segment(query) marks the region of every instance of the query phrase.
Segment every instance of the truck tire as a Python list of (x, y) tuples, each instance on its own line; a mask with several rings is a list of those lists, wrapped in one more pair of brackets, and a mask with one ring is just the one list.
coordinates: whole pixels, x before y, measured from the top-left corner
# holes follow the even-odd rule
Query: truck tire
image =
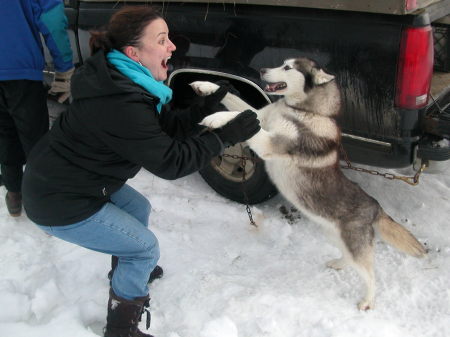
[[(267, 200), (275, 196), (278, 192), (276, 188), (271, 182), (265, 170), (265, 166), (263, 161), (247, 147), (244, 147), (241, 143), (224, 151), (224, 155), (216, 157), (211, 161), (210, 165), (200, 171), (200, 174), (210, 187), (214, 189), (219, 194), (231, 200), (245, 204), (256, 204)], [(244, 166), (242, 161), (239, 157), (243, 157), (250, 158), (245, 160), (245, 181), (243, 181)]]

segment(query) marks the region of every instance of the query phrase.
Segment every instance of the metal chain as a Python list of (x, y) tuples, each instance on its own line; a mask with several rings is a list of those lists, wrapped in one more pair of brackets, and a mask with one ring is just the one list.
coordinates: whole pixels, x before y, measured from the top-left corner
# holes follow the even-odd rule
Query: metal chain
[(371, 170), (359, 167), (354, 167), (349, 160), (348, 156), (341, 143), (340, 148), (346, 162), (347, 166), (341, 165), (341, 168), (345, 169), (349, 169), (353, 170), (383, 177), (389, 180), (400, 180), (410, 185), (415, 186), (419, 184), (419, 178), (421, 174), (428, 166), (428, 162), (423, 162), (421, 166), (414, 176), (397, 176), (393, 174), (389, 173), (383, 173), (375, 170)]
[[(355, 171), (367, 173), (373, 175), (380, 176), (389, 180), (400, 180), (410, 185), (415, 186), (419, 184), (419, 178), (421, 174), (428, 166), (427, 162), (424, 162), (414, 176), (399, 176), (389, 173), (384, 173), (374, 170), (367, 169), (359, 167), (354, 167), (351, 163), (346, 152), (341, 144), (340, 148), (346, 162), (347, 166), (341, 165), (341, 168), (346, 169), (350, 169)], [(247, 160), (250, 160), (254, 163), (261, 160), (258, 158), (235, 155), (223, 154), (222, 157), (226, 157), (240, 160), (243, 172), (242, 179), (242, 190), (246, 207), (246, 211), (249, 218), (250, 224), (253, 226), (258, 227), (254, 220), (249, 204), (249, 200), (248, 196), (246, 192), (245, 184), (246, 180), (246, 173), (245, 169)]]
[(252, 158), (248, 157), (235, 155), (224, 154), (221, 156), (226, 157), (228, 157), (234, 159), (239, 159), (241, 162), (241, 166), (243, 171), (242, 182), (242, 191), (244, 196), (244, 200), (246, 205), (246, 211), (249, 218), (250, 224), (255, 227), (258, 227), (254, 220), (253, 221), (253, 216), (249, 205), (249, 201), (245, 186), (246, 178), (246, 173), (245, 168), (247, 160), (251, 160), (254, 163), (256, 160), (256, 158)]

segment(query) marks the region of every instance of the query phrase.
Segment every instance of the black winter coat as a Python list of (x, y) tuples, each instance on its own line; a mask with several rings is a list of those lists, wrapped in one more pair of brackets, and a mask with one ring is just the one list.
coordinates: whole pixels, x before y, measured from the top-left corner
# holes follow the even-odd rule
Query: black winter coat
[(123, 75), (107, 62), (103, 52), (99, 52), (86, 61), (86, 64), (79, 68), (72, 78), (72, 93), (73, 101), (68, 111), (62, 114), (49, 132), (34, 148), (29, 156), (24, 175), (22, 191), (24, 207), (30, 219), (38, 224), (56, 226), (72, 224), (87, 218), (96, 212), (109, 200), (109, 196), (120, 188), (129, 179), (135, 176), (142, 167), (163, 179), (174, 179), (188, 175), (206, 166), (212, 158), (220, 154), (223, 149), (223, 144), (215, 134), (208, 132), (194, 136), (187, 136), (192, 129), (201, 118), (200, 112), (195, 110), (164, 112), (158, 114), (156, 108), (159, 99), (149, 94), (146, 90)]

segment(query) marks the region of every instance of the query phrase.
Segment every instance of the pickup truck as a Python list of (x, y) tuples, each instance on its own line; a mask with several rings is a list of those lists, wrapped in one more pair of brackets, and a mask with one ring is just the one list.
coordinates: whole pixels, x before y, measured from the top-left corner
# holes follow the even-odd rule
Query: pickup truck
[[(69, 22), (75, 62), (80, 65), (89, 55), (88, 43), (90, 30), (101, 29), (117, 9), (124, 5), (158, 6), (169, 25), (171, 39), (178, 48), (170, 61), (171, 67), (167, 84), (174, 89), (173, 106), (185, 107), (195, 96), (188, 84), (196, 80), (228, 80), (239, 92), (241, 97), (257, 109), (274, 100), (264, 93), (259, 75), (259, 68), (279, 66), (286, 58), (305, 56), (313, 59), (329, 72), (335, 75), (342, 92), (343, 104), (342, 115), (339, 121), (343, 134), (343, 145), (351, 161), (364, 164), (388, 168), (398, 168), (423, 163), (441, 162), (450, 159), (450, 18), (450, 0), (334, 0), (225, 0), (149, 1), (65, 0), (66, 12)], [(241, 160), (241, 156), (253, 158), (254, 154), (242, 144), (238, 144), (211, 162), (210, 166), (199, 172), (208, 184), (220, 194), (232, 200), (253, 204), (266, 200), (277, 193), (266, 174), (263, 161)]]

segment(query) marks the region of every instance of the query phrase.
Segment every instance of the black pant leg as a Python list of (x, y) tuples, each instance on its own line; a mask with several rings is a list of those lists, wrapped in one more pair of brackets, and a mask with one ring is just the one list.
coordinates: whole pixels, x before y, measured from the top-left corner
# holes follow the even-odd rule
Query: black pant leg
[[(11, 115), (14, 121), (20, 141), (26, 156), (27, 157), (32, 148), (37, 142), (49, 129), (49, 118), (47, 104), (47, 93), (42, 81), (30, 81), (26, 80), (21, 82), (18, 86), (12, 89), (12, 93), (16, 98), (12, 96), (9, 98)], [(23, 94), (19, 95), (18, 91), (19, 91)]]
[(21, 190), (22, 179), (23, 173), (23, 166), (21, 165), (9, 165), (1, 164), (0, 166), (1, 170), (2, 178), (3, 183), (6, 189), (11, 192), (20, 192)]
[[(11, 107), (12, 103), (10, 98), (13, 94), (12, 90), (20, 81), (0, 81), (0, 163), (7, 165), (16, 165), (25, 163), (25, 156), (15, 123), (11, 113), (12, 112)], [(22, 97), (22, 94), (18, 95)]]
[(0, 160), (2, 172), (2, 179), (7, 189), (14, 192), (21, 184), (22, 178), (22, 167), (26, 161), (26, 157), (36, 143), (48, 130), (49, 120), (48, 116), (46, 91), (41, 81), (17, 80), (13, 81), (0, 81)]

